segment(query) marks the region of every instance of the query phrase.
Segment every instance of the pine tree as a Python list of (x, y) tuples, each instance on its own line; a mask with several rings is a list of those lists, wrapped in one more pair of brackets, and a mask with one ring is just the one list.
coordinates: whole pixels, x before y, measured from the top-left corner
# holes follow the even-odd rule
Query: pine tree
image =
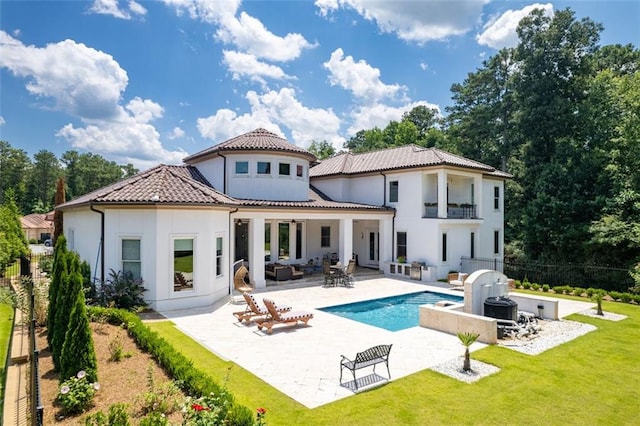
[(57, 310), (57, 300), (60, 287), (61, 272), (67, 269), (66, 262), (66, 252), (67, 254), (66, 239), (64, 236), (60, 236), (55, 246), (52, 276), (49, 288), (49, 305), (47, 315), (47, 341), (52, 353), (54, 346), (53, 339), (55, 327), (55, 318)]
[(69, 325), (65, 337), (61, 353), (60, 364), (60, 376), (62, 381), (77, 374), (81, 370), (86, 371), (88, 382), (97, 382), (97, 360), (88, 316), (85, 305), (85, 300), (82, 285), (82, 276), (79, 269), (79, 262), (72, 260), (69, 281), (69, 289), (74, 292), (75, 299), (68, 322)]
[(56, 301), (55, 325), (53, 341), (54, 345), (52, 351), (54, 366), (56, 370), (60, 371), (61, 363), (60, 364), (62, 350), (66, 336), (67, 331), (70, 325), (70, 317), (77, 298), (77, 294), (82, 291), (82, 277), (79, 281), (73, 280), (73, 275), (79, 272), (79, 259), (77, 254), (72, 252), (67, 252), (65, 256), (66, 260), (66, 269), (62, 273)]

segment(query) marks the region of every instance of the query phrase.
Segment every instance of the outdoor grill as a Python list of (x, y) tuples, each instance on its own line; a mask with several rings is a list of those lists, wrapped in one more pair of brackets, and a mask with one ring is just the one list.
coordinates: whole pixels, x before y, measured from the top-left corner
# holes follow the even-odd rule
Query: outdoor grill
[(518, 321), (517, 308), (517, 303), (513, 300), (506, 297), (499, 296), (497, 297), (490, 297), (484, 300), (484, 316), (505, 320)]

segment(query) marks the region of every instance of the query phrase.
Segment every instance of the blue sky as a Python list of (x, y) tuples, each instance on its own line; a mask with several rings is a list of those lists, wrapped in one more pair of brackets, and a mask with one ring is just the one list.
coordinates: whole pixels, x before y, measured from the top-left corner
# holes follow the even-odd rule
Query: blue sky
[(179, 164), (184, 156), (262, 126), (305, 148), (314, 140), (329, 140), (337, 149), (358, 130), (384, 126), (419, 104), (442, 110), (451, 103), (450, 85), (460, 82), (500, 48), (516, 44), (515, 28), (519, 19), (536, 6), (550, 14), (570, 6), (578, 19), (588, 17), (604, 26), (600, 44), (635, 44), (640, 42), (640, 0), (538, 2), (471, 0), (404, 1), (337, 0), (295, 1), (188, 0), (0, 1), (0, 138), (32, 155), (43, 148), (59, 155), (70, 149), (102, 155), (108, 159), (145, 169), (159, 163)]

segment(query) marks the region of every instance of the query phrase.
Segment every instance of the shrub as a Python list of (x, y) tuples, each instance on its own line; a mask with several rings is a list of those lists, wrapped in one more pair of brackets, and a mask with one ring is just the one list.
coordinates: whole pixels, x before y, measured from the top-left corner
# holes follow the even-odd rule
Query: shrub
[[(62, 272), (66, 270), (66, 239), (63, 235), (59, 237), (55, 247), (53, 259), (52, 272), (52, 277), (49, 288), (49, 306), (47, 318), (47, 341), (50, 348), (53, 352), (55, 348), (55, 321), (58, 311), (58, 307), (59, 289), (61, 288)], [(57, 370), (57, 359), (54, 357), (54, 365)]]
[(29, 244), (38, 244), (38, 240), (34, 238), (30, 238), (32, 239), (29, 239)]
[(591, 287), (589, 288), (587, 288), (586, 293), (587, 297), (592, 298), (596, 291), (597, 290)]
[(580, 287), (574, 287), (572, 293), (573, 296), (578, 296), (578, 297), (582, 296), (582, 295), (585, 291), (585, 289)]
[(105, 306), (111, 306), (121, 309), (133, 310), (137, 308), (146, 306), (142, 294), (146, 290), (143, 286), (143, 281), (140, 279), (134, 279), (130, 272), (126, 272), (110, 270), (109, 277), (106, 283), (103, 283), (98, 292), (97, 297), (100, 305)]
[(625, 292), (620, 294), (620, 300), (624, 303), (628, 303), (630, 302), (632, 297), (630, 293)]
[(542, 291), (544, 292), (548, 292), (550, 288), (551, 287), (547, 284), (544, 284), (542, 287)]
[[(35, 281), (29, 276), (22, 276), (20, 280), (20, 285), (16, 290), (15, 297), (14, 295), (15, 306), (25, 313), (29, 313), (30, 297), (33, 287), (34, 299), (34, 312), (37, 326), (42, 326), (46, 325), (47, 317), (49, 284), (48, 280), (44, 279)], [(28, 320), (28, 315), (23, 316), (23, 320)]]
[(99, 388), (98, 382), (92, 383), (84, 371), (79, 371), (76, 376), (71, 377), (63, 382), (57, 397), (57, 402), (61, 405), (62, 409), (65, 414), (77, 414), (83, 412), (88, 408), (95, 393)]
[[(128, 405), (123, 403), (116, 403), (108, 407), (108, 415), (106, 415), (101, 411), (85, 418), (85, 426), (130, 426), (131, 424), (128, 412)], [(158, 422), (153, 424), (159, 424)]]
[(153, 413), (164, 414), (169, 414), (175, 411), (179, 408), (179, 404), (178, 400), (181, 396), (179, 388), (172, 382), (166, 382), (159, 386), (155, 382), (155, 378), (153, 372), (153, 366), (149, 365), (147, 369), (147, 386), (148, 390), (142, 396), (143, 401), (141, 405), (141, 410), (143, 414)]
[(252, 426), (255, 424), (260, 425), (264, 425), (264, 415), (266, 414), (266, 410), (260, 408), (257, 414), (257, 423), (254, 423), (253, 411), (244, 406), (236, 404), (232, 406), (227, 415), (227, 424), (237, 426)]
[(623, 293), (615, 291), (610, 291), (608, 294), (614, 301), (617, 300), (621, 299)]
[(531, 289), (535, 291), (539, 291), (541, 286), (539, 285), (541, 284), (536, 283), (532, 283), (531, 285)]
[(170, 426), (169, 420), (167, 419), (165, 415), (158, 413), (149, 413), (148, 415), (142, 418), (138, 424), (140, 426)]
[(527, 290), (531, 288), (531, 284), (528, 281), (524, 281), (522, 285), (525, 290)]
[[(227, 417), (227, 413), (231, 407), (231, 403), (227, 395), (227, 391), (223, 389), (219, 394), (212, 393), (198, 398), (187, 398), (183, 409), (184, 417), (184, 423), (193, 426), (199, 426), (218, 425), (222, 424)], [(251, 414), (251, 421), (253, 424), (253, 418)]]
[(125, 358), (131, 357), (131, 353), (124, 351), (124, 342), (122, 334), (121, 335), (120, 330), (116, 335), (110, 342), (108, 346), (109, 351), (110, 355), (109, 360), (113, 362), (118, 362)]
[(49, 255), (45, 255), (40, 259), (39, 263), (39, 267), (40, 271), (50, 274), (52, 272), (53, 266), (53, 257)]

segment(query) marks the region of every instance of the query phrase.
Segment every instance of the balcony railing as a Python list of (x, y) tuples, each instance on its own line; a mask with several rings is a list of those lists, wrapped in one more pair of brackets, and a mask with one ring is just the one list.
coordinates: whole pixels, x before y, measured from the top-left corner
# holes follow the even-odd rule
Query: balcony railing
[[(447, 219), (477, 219), (477, 206), (473, 204), (454, 204), (450, 203), (447, 207)], [(438, 205), (433, 203), (425, 203), (425, 209), (424, 218), (438, 218)]]

